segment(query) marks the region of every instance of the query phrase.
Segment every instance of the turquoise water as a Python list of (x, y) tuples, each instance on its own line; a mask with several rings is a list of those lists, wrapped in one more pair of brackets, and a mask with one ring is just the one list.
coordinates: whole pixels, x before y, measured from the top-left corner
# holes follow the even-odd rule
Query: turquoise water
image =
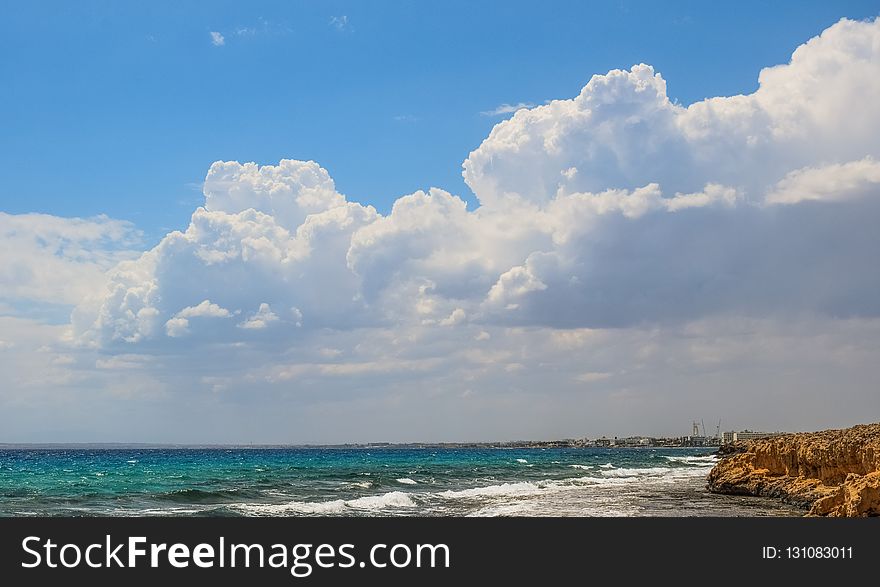
[(704, 449), (531, 449), (369, 448), (51, 449), (0, 449), (0, 516), (79, 516), (98, 515), (319, 516), (396, 515), (441, 516), (676, 516), (799, 515), (803, 512), (768, 500), (712, 495), (705, 490), (705, 478), (716, 459)]

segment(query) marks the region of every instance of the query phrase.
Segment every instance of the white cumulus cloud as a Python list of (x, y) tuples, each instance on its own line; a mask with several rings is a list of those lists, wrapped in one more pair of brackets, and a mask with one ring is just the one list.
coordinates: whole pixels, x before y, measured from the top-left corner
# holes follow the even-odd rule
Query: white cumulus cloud
[(165, 324), (166, 333), (171, 337), (179, 337), (189, 333), (190, 318), (223, 318), (231, 316), (229, 311), (207, 300), (205, 300), (195, 306), (191, 306), (184, 308), (178, 312), (170, 319)]
[[(449, 326), (463, 323), (577, 327), (624, 327), (644, 323), (670, 323), (730, 312), (761, 316), (797, 311), (872, 316), (880, 311), (875, 295), (880, 278), (869, 270), (880, 242), (870, 225), (880, 206), (877, 195), (880, 117), (868, 101), (858, 99), (880, 81), (880, 23), (841, 21), (796, 50), (790, 63), (762, 70), (754, 94), (704, 100), (686, 107), (670, 102), (663, 77), (647, 64), (593, 76), (576, 97), (518, 109), (511, 118), (499, 123), (464, 163), (464, 177), (482, 204), (472, 212), (459, 197), (434, 187), (399, 198), (386, 217), (339, 194), (329, 173), (313, 161), (282, 160), (278, 165), (214, 162), (204, 182), (205, 205), (194, 212), (188, 229), (170, 234), (154, 249), (112, 271), (102, 303), (79, 309), (79, 336), (106, 344), (149, 340), (161, 334), (177, 335), (191, 328), (184, 311), (206, 299), (243, 316), (238, 326), (211, 335), (234, 343), (245, 329), (288, 340), (302, 336), (296, 327), (349, 329), (410, 324)], [(843, 110), (849, 118), (829, 125)], [(822, 245), (834, 233), (835, 248)]]
[(243, 322), (238, 325), (242, 328), (255, 330), (267, 328), (270, 324), (270, 323), (278, 321), (278, 317), (271, 309), (268, 303), (261, 303), (257, 312), (250, 316)]
[(842, 200), (856, 197), (872, 192), (876, 194), (880, 185), (880, 163), (868, 155), (863, 159), (841, 164), (833, 164), (817, 167), (806, 167), (789, 172), (768, 194), (766, 200), (770, 204), (794, 204), (805, 201), (815, 201)]
[[(405, 421), (414, 435), (465, 416), (472, 430), (490, 435), (503, 429), (483, 429), (484, 422), (510, 422), (518, 434), (545, 433), (542, 422), (575, 427), (594, 411), (622, 423), (641, 405), (644, 424), (660, 412), (706, 403), (741, 414), (745, 399), (764, 402), (780, 376), (818, 410), (825, 408), (819, 392), (831, 372), (851, 383), (836, 413), (848, 417), (878, 404), (871, 382), (880, 332), (880, 274), (875, 267), (880, 248), (880, 108), (864, 97), (880, 95), (880, 21), (840, 21), (795, 50), (789, 62), (761, 70), (758, 89), (752, 94), (711, 98), (684, 107), (669, 100), (664, 78), (647, 63), (593, 76), (577, 95), (539, 105), (505, 105), (513, 116), (499, 123), (463, 163), (463, 176), (481, 204), (470, 211), (464, 199), (434, 186), (398, 198), (387, 215), (346, 198), (318, 162), (286, 160), (270, 165), (232, 161), (215, 161), (204, 178), (204, 204), (193, 211), (188, 224), (135, 258), (124, 252), (132, 227), (109, 219), (76, 220), (0, 215), (2, 310), (19, 298), (77, 305), (59, 347), (25, 364), (50, 367), (54, 381), (79, 381), (83, 388), (103, 380), (78, 368), (90, 361), (104, 372), (126, 372), (132, 390), (154, 397), (170, 389), (203, 388), (216, 395), (275, 390), (283, 400), (305, 397), (276, 424), (287, 431), (289, 417), (318, 436), (316, 413), (382, 432)], [(30, 347), (3, 331), (3, 360), (21, 381), (32, 381), (13, 361)], [(766, 412), (782, 419), (791, 402), (781, 397)], [(15, 320), (3, 322), (22, 336), (32, 324)], [(468, 396), (469, 414), (461, 417), (459, 399)]]

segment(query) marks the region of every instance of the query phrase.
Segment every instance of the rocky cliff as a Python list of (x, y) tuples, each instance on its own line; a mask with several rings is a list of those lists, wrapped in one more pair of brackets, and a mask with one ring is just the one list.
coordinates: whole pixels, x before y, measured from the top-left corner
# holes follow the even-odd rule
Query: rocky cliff
[(828, 430), (812, 433), (799, 433), (752, 441), (730, 448), (709, 474), (708, 487), (712, 492), (776, 497), (809, 508), (808, 515), (849, 517), (866, 516), (880, 516), (880, 423), (839, 430)]

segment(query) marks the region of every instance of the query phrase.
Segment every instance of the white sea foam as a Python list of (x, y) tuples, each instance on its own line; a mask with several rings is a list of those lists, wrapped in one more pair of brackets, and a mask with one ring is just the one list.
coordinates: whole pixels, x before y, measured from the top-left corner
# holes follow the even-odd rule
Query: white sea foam
[(305, 502), (295, 501), (282, 504), (237, 504), (229, 506), (232, 510), (238, 511), (246, 515), (253, 516), (278, 516), (302, 514), (330, 515), (335, 514), (341, 514), (345, 512), (346, 506), (344, 500), (335, 500), (324, 502)]
[(589, 476), (571, 479), (559, 483), (571, 487), (578, 487), (586, 485), (596, 485), (609, 486), (626, 485), (632, 482), (637, 478), (634, 477), (599, 477)]
[(602, 482), (618, 481), (624, 483), (664, 483), (673, 481), (705, 476), (709, 469), (702, 467), (652, 467), (648, 468), (625, 468), (600, 471)]
[(703, 466), (714, 464), (719, 460), (715, 455), (709, 455), (707, 456), (664, 456), (668, 461), (673, 462), (682, 463), (690, 465)]
[(373, 483), (370, 481), (359, 481), (357, 482), (349, 482), (344, 485), (354, 487), (365, 489), (372, 487)]
[(607, 469), (600, 472), (603, 476), (610, 477), (626, 477), (649, 476), (663, 475), (668, 473), (673, 470), (668, 467), (653, 467), (649, 468), (631, 468)]
[(412, 499), (409, 494), (398, 491), (394, 491), (382, 495), (362, 497), (345, 502), (348, 507), (373, 510), (373, 509), (394, 508), (404, 508), (415, 507), (416, 503)]
[(133, 464), (138, 463), (138, 460), (134, 459), (130, 460), (125, 461), (130, 464)]
[(585, 470), (589, 470), (594, 468), (594, 467), (590, 465), (576, 464), (571, 464), (570, 467)]
[(189, 515), (196, 514), (202, 511), (202, 509), (181, 507), (182, 508), (148, 508), (136, 510), (134, 514), (129, 510), (114, 510), (114, 513), (121, 515), (129, 516), (134, 515), (139, 516), (170, 516)]
[(417, 483), (416, 481), (410, 478), (409, 478), (403, 477), (405, 478), (398, 478), (395, 480), (399, 483), (409, 485), (416, 485)]
[(516, 483), (508, 483), (458, 490), (448, 490), (435, 494), (443, 499), (478, 498), (507, 497), (513, 497), (538, 493), (542, 491), (542, 487), (530, 482), (520, 482)]
[(416, 507), (415, 503), (408, 494), (399, 491), (395, 491), (380, 495), (363, 497), (350, 500), (334, 500), (323, 502), (309, 502), (295, 501), (282, 504), (237, 504), (229, 507), (247, 515), (260, 516), (273, 516), (299, 514), (314, 514), (321, 515), (340, 514), (354, 510), (369, 511), (379, 511), (389, 508), (407, 508)]
[(602, 468), (611, 469), (615, 468), (613, 464), (611, 463), (605, 463), (607, 464), (598, 465)]
[(516, 462), (521, 463), (527, 463), (528, 461), (526, 459), (518, 458), (517, 457)]

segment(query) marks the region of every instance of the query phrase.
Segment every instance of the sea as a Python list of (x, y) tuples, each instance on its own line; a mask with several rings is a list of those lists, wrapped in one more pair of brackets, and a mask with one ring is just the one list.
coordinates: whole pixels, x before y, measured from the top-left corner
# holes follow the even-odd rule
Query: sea
[(473, 448), (372, 446), (368, 447), (240, 447), (182, 448), (104, 447), (0, 448), (0, 516), (506, 516), (581, 517), (680, 516), (801, 516), (805, 511), (765, 498), (711, 494), (706, 488), (706, 477), (717, 458), (710, 449), (688, 448)]

